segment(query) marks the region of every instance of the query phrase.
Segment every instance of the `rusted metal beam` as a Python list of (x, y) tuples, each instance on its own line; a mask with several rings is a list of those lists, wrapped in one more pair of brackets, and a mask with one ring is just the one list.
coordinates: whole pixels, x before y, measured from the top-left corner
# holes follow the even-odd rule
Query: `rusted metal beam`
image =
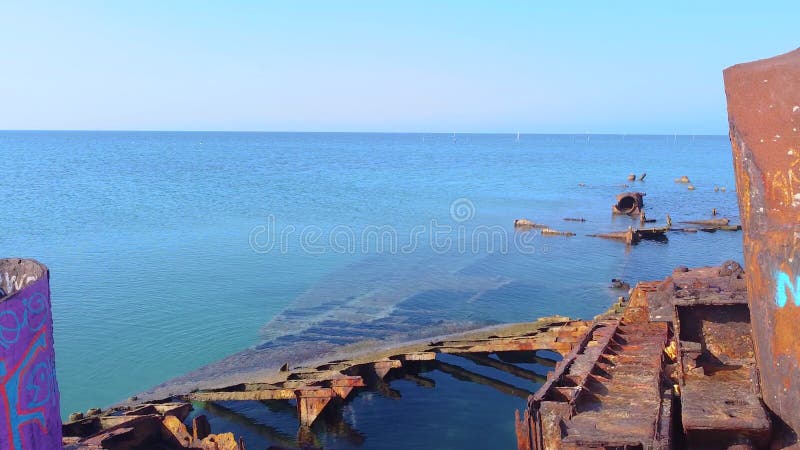
[(402, 361), (428, 361), (436, 359), (436, 352), (415, 352), (401, 355), (396, 359), (400, 359)]
[(724, 70), (725, 89), (728, 102), (728, 112), (740, 211), (744, 233), (744, 255), (751, 319), (764, 403), (796, 432), (800, 433), (800, 336), (797, 329), (800, 322), (800, 49), (772, 58), (734, 66)]
[(287, 388), (276, 388), (272, 389), (267, 389), (243, 391), (226, 391), (222, 390), (216, 391), (202, 391), (191, 393), (187, 396), (191, 401), (206, 402), (215, 401), (213, 402), (224, 401), (249, 401), (272, 400), (290, 400), (295, 398), (295, 390)]
[(351, 376), (341, 375), (326, 381), (319, 384), (329, 387), (342, 399), (346, 399), (351, 392), (356, 387), (362, 387), (366, 385), (362, 377), (356, 376)]
[(301, 426), (310, 426), (317, 418), (328, 404), (337, 395), (331, 388), (319, 388), (315, 389), (309, 388), (296, 391), (298, 416)]
[(584, 333), (588, 325), (555, 327), (544, 332), (534, 334), (530, 336), (498, 337), (480, 340), (464, 341), (445, 341), (434, 345), (434, 350), (441, 353), (492, 353), (497, 352), (520, 351), (552, 350), (563, 355), (569, 352)]
[(398, 360), (385, 360), (381, 361), (377, 361), (370, 364), (371, 368), (375, 375), (382, 379), (388, 374), (391, 369), (399, 368), (402, 367), (402, 362)]

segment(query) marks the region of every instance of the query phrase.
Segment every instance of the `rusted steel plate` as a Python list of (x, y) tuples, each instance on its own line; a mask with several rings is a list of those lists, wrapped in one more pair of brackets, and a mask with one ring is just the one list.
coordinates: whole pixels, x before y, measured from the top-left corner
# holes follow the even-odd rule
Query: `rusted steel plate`
[(398, 358), (402, 361), (428, 361), (436, 359), (436, 353), (432, 352), (416, 352), (402, 355)]
[(188, 398), (193, 401), (203, 402), (214, 401), (228, 401), (237, 400), (241, 401), (250, 400), (289, 400), (295, 398), (295, 390), (283, 388), (285, 389), (274, 389), (243, 391), (221, 391), (197, 392), (189, 394)]
[(800, 315), (800, 49), (774, 58), (733, 66), (724, 71), (725, 86), (740, 210), (744, 232), (744, 249), (746, 276), (752, 324), (764, 402), (789, 425), (796, 430), (800, 430), (800, 337), (798, 330)]
[(533, 448), (531, 438), (531, 420), (529, 410), (526, 409), (520, 418), (520, 410), (515, 410), (515, 431), (517, 439), (518, 450), (532, 450)]
[(685, 385), (681, 390), (682, 398), (682, 419), (684, 427), (687, 432), (695, 430), (719, 430), (723, 428), (728, 432), (752, 433), (758, 435), (763, 439), (769, 436), (770, 422), (757, 396), (753, 394), (749, 380), (742, 380), (738, 382), (717, 382), (713, 379), (695, 379)]
[(650, 322), (647, 307), (647, 293), (655, 291), (658, 287), (647, 283), (642, 290), (636, 289), (622, 314), (597, 323), (556, 367), (555, 372), (535, 395), (529, 398), (528, 414), (530, 431), (525, 433), (525, 417), (521, 420), (517, 417), (518, 448), (548, 449), (625, 447), (668, 448), (670, 442), (671, 392), (661, 387), (663, 353), (669, 334), (669, 325), (665, 322)]

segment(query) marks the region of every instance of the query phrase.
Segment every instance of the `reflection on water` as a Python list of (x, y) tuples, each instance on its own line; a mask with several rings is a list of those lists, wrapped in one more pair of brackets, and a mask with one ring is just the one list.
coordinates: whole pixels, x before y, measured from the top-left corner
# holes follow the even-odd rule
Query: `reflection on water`
[(385, 379), (365, 377), (366, 386), (353, 391), (345, 401), (336, 398), (310, 428), (299, 428), (295, 401), (260, 401), (198, 403), (186, 421), (189, 425), (193, 417), (204, 413), (208, 418), (213, 430), (228, 431), (243, 437), (248, 448), (321, 448), (332, 449), (435, 448), (439, 449), (512, 448), (516, 445), (513, 416), (514, 410), (524, 408), (528, 395), (536, 390), (546, 379), (545, 373), (561, 358), (557, 353), (542, 351), (538, 352), (504, 352), (493, 354), (438, 355), (435, 361), (405, 362), (402, 368), (392, 370)]

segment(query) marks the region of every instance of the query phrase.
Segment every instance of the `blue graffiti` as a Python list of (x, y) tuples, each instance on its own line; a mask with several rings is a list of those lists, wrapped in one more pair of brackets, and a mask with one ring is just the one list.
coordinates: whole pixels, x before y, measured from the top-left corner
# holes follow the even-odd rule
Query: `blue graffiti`
[(795, 305), (800, 307), (800, 276), (796, 278), (795, 283), (793, 283), (789, 275), (781, 271), (775, 271), (776, 285), (776, 295), (775, 299), (778, 306), (782, 308), (786, 305), (788, 299), (787, 292), (791, 293)]
[(17, 342), (23, 330), (28, 329), (32, 331), (38, 331), (44, 324), (47, 318), (46, 309), (46, 297), (41, 292), (36, 292), (29, 297), (22, 300), (24, 307), (21, 319), (15, 311), (7, 310), (0, 312), (0, 347), (8, 348)]
[[(46, 420), (42, 408), (35, 408), (24, 411), (20, 410), (19, 403), (20, 384), (28, 384), (29, 389), (31, 384), (22, 382), (31, 364), (39, 354), (47, 348), (47, 339), (46, 330), (42, 330), (31, 343), (30, 347), (25, 351), (25, 356), (18, 366), (11, 369), (11, 374), (5, 363), (0, 361), (0, 395), (0, 400), (5, 400), (5, 404), (0, 404), (5, 411), (11, 435), (11, 448), (19, 450), (23, 448), (22, 443), (22, 425), (29, 422), (37, 422), (41, 428), (46, 430)], [(34, 397), (33, 404), (38, 403)], [(36, 395), (40, 395), (37, 387)]]
[(26, 390), (32, 392), (31, 398), (26, 407), (30, 409), (41, 407), (49, 403), (54, 403), (54, 398), (52, 394), (55, 390), (55, 384), (54, 371), (49, 362), (43, 361), (34, 366), (26, 378), (25, 385)]

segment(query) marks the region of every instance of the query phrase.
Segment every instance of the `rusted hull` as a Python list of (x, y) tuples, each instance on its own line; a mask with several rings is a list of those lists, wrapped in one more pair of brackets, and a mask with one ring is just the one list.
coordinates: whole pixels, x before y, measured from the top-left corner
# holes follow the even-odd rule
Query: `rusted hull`
[(548, 449), (687, 448), (691, 449), (768, 448), (774, 427), (761, 402), (742, 267), (731, 261), (720, 266), (695, 269), (678, 268), (669, 278), (659, 282), (639, 283), (621, 312), (611, 312), (598, 318), (578, 345), (559, 363), (539, 390), (529, 398), (527, 412), (515, 416), (519, 449)]
[(795, 430), (800, 430), (800, 295), (800, 188), (800, 67), (800, 49), (774, 58), (731, 67), (725, 70), (724, 75), (738, 196), (744, 234), (744, 253), (751, 318), (764, 401), (770, 409)]

